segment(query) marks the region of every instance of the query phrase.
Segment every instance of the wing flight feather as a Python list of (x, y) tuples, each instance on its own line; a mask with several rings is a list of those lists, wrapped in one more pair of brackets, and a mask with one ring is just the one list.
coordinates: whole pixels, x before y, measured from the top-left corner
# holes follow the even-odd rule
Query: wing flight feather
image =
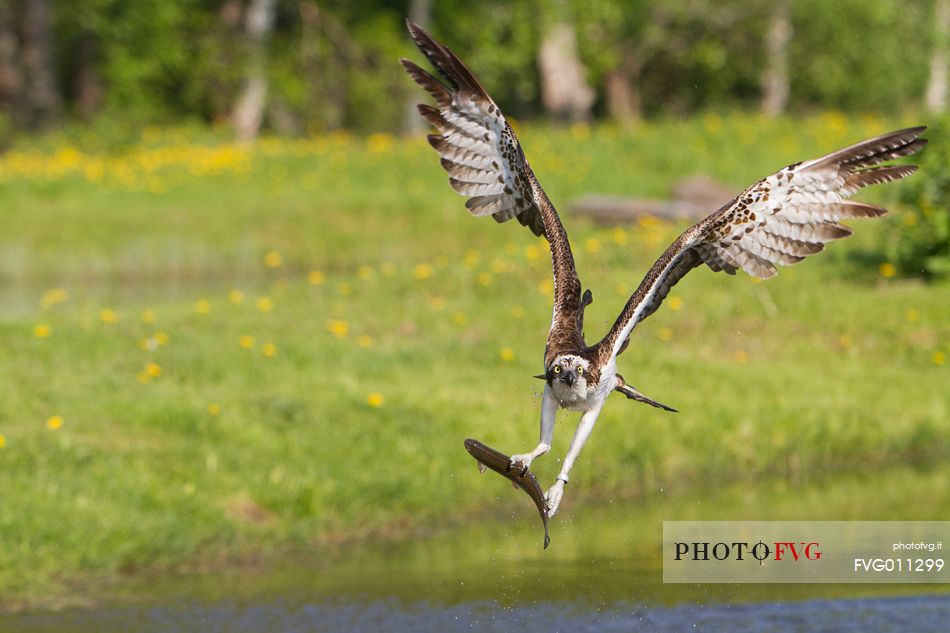
[(429, 143), (441, 157), (441, 165), (448, 174), (450, 187), (467, 198), (465, 207), (475, 216), (492, 216), (499, 224), (515, 218), (535, 234), (546, 238), (551, 248), (554, 279), (554, 307), (545, 360), (563, 349), (577, 350), (584, 346), (581, 325), (583, 307), (581, 289), (567, 235), (553, 206), (538, 182), (526, 159), (516, 136), (499, 108), (476, 77), (454, 53), (414, 23), (407, 21), (409, 32), (416, 45), (439, 74), (438, 78), (407, 59), (400, 60), (404, 69), (435, 101), (436, 107), (425, 104), (418, 105), (419, 114), (439, 132), (428, 136)]
[(734, 274), (740, 268), (754, 277), (769, 278), (777, 273), (776, 265), (792, 265), (824, 249), (826, 243), (851, 235), (851, 230), (838, 222), (853, 218), (878, 217), (887, 213), (884, 208), (847, 199), (862, 187), (901, 179), (917, 171), (915, 165), (880, 165), (885, 162), (915, 153), (925, 146), (927, 141), (918, 137), (926, 127), (915, 127), (897, 131), (864, 141), (811, 161), (791, 165), (752, 185), (733, 200), (681, 234), (658, 259), (627, 303), (609, 333), (596, 346), (598, 354), (615, 356), (622, 350), (633, 327), (657, 310), (673, 286), (692, 269), (704, 263), (712, 270)]

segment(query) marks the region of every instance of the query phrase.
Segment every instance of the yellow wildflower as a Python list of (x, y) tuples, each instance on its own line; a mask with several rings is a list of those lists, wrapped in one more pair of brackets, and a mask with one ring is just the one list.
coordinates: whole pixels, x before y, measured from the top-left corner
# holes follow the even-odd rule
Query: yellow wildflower
[(427, 263), (422, 263), (413, 267), (412, 271), (412, 275), (415, 279), (419, 280), (423, 280), (431, 277), (432, 275), (433, 269), (431, 265)]
[(273, 308), (273, 302), (270, 298), (266, 297), (262, 297), (257, 300), (256, 305), (258, 310), (262, 312), (270, 312)]
[(734, 354), (735, 361), (739, 364), (744, 364), (748, 363), (749, 359), (749, 354), (743, 350), (739, 350)]
[(721, 117), (717, 113), (709, 112), (703, 118), (703, 126), (707, 133), (714, 134), (718, 132), (722, 129), (723, 122)]
[(879, 265), (879, 271), (881, 275), (886, 278), (893, 278), (896, 274), (896, 268), (893, 263), (886, 262)]
[(487, 272), (480, 272), (476, 277), (476, 283), (484, 287), (489, 287), (492, 283), (492, 275)]
[(327, 328), (329, 332), (339, 339), (345, 338), (348, 333), (348, 325), (347, 321), (338, 319), (332, 319), (327, 321)]
[(40, 304), (42, 308), (47, 309), (56, 304), (65, 302), (69, 297), (69, 293), (65, 289), (59, 288), (55, 288), (49, 290), (44, 293), (41, 299)]
[(371, 348), (374, 344), (374, 339), (370, 336), (365, 334), (360, 336), (357, 340), (358, 345), (362, 348), (366, 349)]
[(156, 317), (154, 311), (150, 310), (151, 309), (147, 309), (142, 312), (140, 317), (143, 324), (150, 324), (154, 322)]
[(161, 367), (157, 363), (151, 362), (146, 365), (145, 370), (149, 377), (156, 377), (160, 376), (162, 372)]
[(165, 345), (169, 342), (170, 338), (167, 332), (161, 331), (156, 331), (153, 335), (154, 340), (160, 345)]
[(584, 242), (584, 247), (587, 252), (592, 254), (597, 253), (601, 250), (601, 245), (599, 240), (595, 238), (589, 238)]
[(52, 328), (47, 324), (41, 324), (36, 325), (33, 329), (33, 333), (36, 338), (46, 338), (50, 336), (52, 332)]
[(207, 412), (212, 416), (216, 416), (220, 415), (221, 411), (221, 406), (216, 403), (210, 403), (207, 407)]
[(371, 266), (363, 264), (358, 267), (357, 271), (357, 275), (362, 279), (366, 280), (371, 278), (374, 274), (374, 270)]
[(4, 448), (6, 445), (6, 439), (4, 435), (0, 434), (0, 449)]
[(480, 254), (479, 251), (473, 249), (469, 249), (466, 253), (463, 260), (465, 267), (470, 269), (474, 267), (478, 262), (480, 258)]
[(52, 430), (56, 430), (62, 427), (64, 421), (61, 415), (54, 415), (49, 417), (46, 421), (46, 425), (48, 429)]
[(367, 147), (371, 153), (383, 153), (387, 152), (393, 147), (395, 139), (390, 133), (372, 133), (367, 139)]
[(553, 292), (553, 279), (545, 279), (539, 282), (537, 287), (539, 292), (544, 295), (551, 296)]
[(116, 323), (119, 319), (118, 315), (113, 309), (104, 308), (99, 311), (99, 317), (102, 322), (108, 324), (112, 324)]
[(311, 270), (308, 275), (308, 280), (311, 284), (319, 286), (324, 284), (326, 280), (326, 275), (322, 271), (316, 270)]
[(141, 371), (136, 374), (136, 379), (139, 383), (144, 385), (149, 383), (151, 380), (151, 378), (146, 371)]
[(919, 311), (916, 309), (909, 309), (906, 313), (906, 317), (907, 321), (912, 322), (912, 323), (917, 321), (919, 317)]
[(264, 261), (265, 265), (269, 268), (277, 268), (281, 266), (283, 262), (282, 256), (279, 252), (275, 251), (270, 251), (265, 254)]
[(243, 291), (236, 289), (234, 289), (229, 292), (228, 297), (229, 301), (233, 304), (239, 304), (243, 303), (245, 296)]
[(932, 360), (933, 364), (939, 366), (944, 364), (946, 360), (946, 355), (941, 351), (936, 351), (933, 353)]
[(374, 408), (378, 408), (382, 406), (384, 402), (384, 397), (381, 393), (373, 392), (368, 395), (367, 400), (368, 405)]
[(677, 296), (669, 297), (668, 304), (671, 310), (676, 311), (680, 310), (683, 305), (683, 300)]
[(663, 327), (659, 330), (658, 335), (659, 339), (663, 342), (667, 342), (673, 339), (673, 333), (671, 328), (667, 327)]
[(277, 348), (275, 344), (269, 342), (262, 345), (261, 352), (264, 356), (269, 357), (275, 357), (277, 354)]
[(514, 359), (514, 352), (511, 348), (507, 347), (502, 347), (499, 352), (499, 356), (502, 361), (509, 362)]
[(452, 314), (452, 319), (453, 323), (459, 326), (464, 325), (467, 321), (467, 316), (462, 312), (458, 311)]
[(255, 341), (254, 337), (249, 335), (244, 335), (239, 338), (239, 346), (244, 349), (251, 349), (254, 347)]
[(198, 314), (207, 314), (210, 310), (211, 306), (209, 301), (204, 299), (200, 299), (195, 304), (195, 309)]

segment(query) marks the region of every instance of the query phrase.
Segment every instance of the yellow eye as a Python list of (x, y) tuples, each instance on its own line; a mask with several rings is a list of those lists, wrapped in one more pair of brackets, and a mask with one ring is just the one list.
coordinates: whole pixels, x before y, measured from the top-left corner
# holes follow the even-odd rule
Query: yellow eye
[(561, 366), (559, 365), (555, 365), (554, 369), (553, 367), (553, 371), (556, 375), (557, 374), (561, 372)]
[(578, 375), (583, 375), (584, 371), (583, 367), (579, 366), (578, 365), (577, 371)]

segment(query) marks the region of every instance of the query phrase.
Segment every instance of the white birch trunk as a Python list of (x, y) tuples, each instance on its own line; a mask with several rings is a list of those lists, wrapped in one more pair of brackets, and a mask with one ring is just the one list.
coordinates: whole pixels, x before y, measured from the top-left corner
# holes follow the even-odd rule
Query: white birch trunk
[(947, 61), (946, 55), (948, 31), (950, 31), (950, 0), (937, 0), (935, 7), (935, 19), (934, 23), (935, 33), (934, 47), (930, 61), (930, 71), (928, 85), (925, 96), (925, 103), (927, 110), (933, 113), (941, 113), (946, 110), (948, 95)]
[(777, 0), (773, 6), (766, 44), (767, 55), (766, 68), (762, 81), (763, 93), (761, 104), (762, 112), (768, 116), (778, 116), (786, 110), (789, 94), (788, 63), (788, 52), (789, 44), (792, 34), (792, 29), (789, 16), (789, 0)]
[(558, 119), (574, 121), (586, 120), (590, 118), (590, 111), (595, 99), (594, 90), (587, 84), (584, 67), (580, 58), (574, 27), (570, 24), (561, 22), (554, 25), (543, 38), (538, 53), (538, 63), (540, 72), (542, 101), (549, 114)]
[(265, 107), (268, 87), (266, 73), (267, 54), (266, 43), (273, 26), (276, 4), (276, 0), (251, 0), (245, 18), (245, 28), (248, 50), (248, 71), (241, 93), (233, 110), (232, 119), (238, 138), (245, 141), (252, 140), (259, 134)]

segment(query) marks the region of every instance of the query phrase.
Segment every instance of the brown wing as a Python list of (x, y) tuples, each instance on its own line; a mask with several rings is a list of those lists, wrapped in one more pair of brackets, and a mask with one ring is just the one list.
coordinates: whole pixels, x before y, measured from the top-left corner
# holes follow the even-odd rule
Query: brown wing
[(776, 264), (792, 265), (823, 249), (826, 243), (851, 235), (851, 229), (838, 223), (841, 219), (882, 216), (886, 209), (846, 199), (865, 186), (901, 179), (917, 171), (914, 165), (879, 165), (884, 162), (919, 151), (927, 141), (918, 137), (926, 127), (916, 127), (894, 132), (850, 146), (818, 159), (789, 166), (751, 186), (735, 199), (681, 234), (655, 263), (628, 302), (609, 333), (596, 346), (599, 355), (605, 359), (618, 354), (635, 325), (656, 311), (672, 287), (692, 269), (704, 263), (713, 270), (734, 274), (739, 268), (758, 278), (770, 278), (776, 274)]
[(557, 214), (529, 166), (516, 136), (500, 110), (476, 77), (453, 52), (411, 21), (407, 21), (408, 30), (417, 46), (436, 70), (444, 82), (407, 59), (402, 59), (401, 64), (411, 77), (435, 99), (437, 107), (419, 104), (419, 112), (439, 133), (428, 136), (430, 143), (442, 158), (441, 163), (450, 176), (449, 182), (455, 191), (467, 197), (466, 207), (476, 216), (490, 215), (499, 223), (515, 218), (537, 235), (545, 235), (551, 248), (555, 291), (552, 325), (546, 358), (551, 350), (578, 349), (583, 346), (579, 322), (582, 316), (581, 286), (577, 276), (568, 238)]

